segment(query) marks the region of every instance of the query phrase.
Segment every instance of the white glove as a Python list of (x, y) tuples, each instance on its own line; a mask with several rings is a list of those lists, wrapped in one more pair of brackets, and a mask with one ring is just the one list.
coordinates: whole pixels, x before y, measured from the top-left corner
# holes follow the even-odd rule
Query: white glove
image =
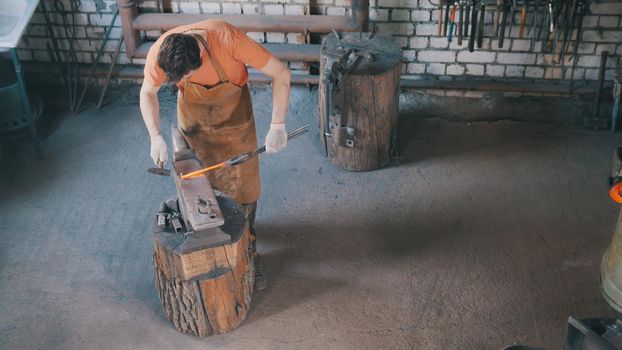
[(287, 133), (285, 127), (285, 123), (281, 123), (277, 124), (271, 124), (269, 131), (266, 137), (266, 153), (276, 153), (282, 150), (286, 147), (287, 143)]
[(167, 145), (161, 134), (151, 137), (151, 145), (150, 154), (153, 161), (155, 165), (159, 166), (163, 166), (167, 161)]

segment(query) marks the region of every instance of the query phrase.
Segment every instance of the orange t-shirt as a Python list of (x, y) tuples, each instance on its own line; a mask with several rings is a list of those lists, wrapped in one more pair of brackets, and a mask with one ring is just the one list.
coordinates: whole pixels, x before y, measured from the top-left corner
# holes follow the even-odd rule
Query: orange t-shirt
[[(206, 20), (196, 23), (182, 26), (172, 29), (161, 35), (149, 50), (144, 69), (144, 79), (155, 86), (160, 86), (168, 80), (162, 68), (158, 65), (157, 58), (163, 40), (169, 35), (175, 33), (180, 33), (192, 30), (203, 30), (207, 35), (207, 42), (210, 54), (218, 63), (225, 72), (230, 82), (239, 86), (246, 84), (248, 77), (247, 64), (258, 70), (266, 65), (271, 56), (267, 50), (233, 26), (221, 20)], [(219, 82), (219, 78), (210, 61), (207, 53), (203, 51), (201, 58), (202, 63), (198, 70), (192, 74), (189, 81), (202, 85), (214, 85)], [(183, 90), (183, 82), (179, 81), (177, 85)]]

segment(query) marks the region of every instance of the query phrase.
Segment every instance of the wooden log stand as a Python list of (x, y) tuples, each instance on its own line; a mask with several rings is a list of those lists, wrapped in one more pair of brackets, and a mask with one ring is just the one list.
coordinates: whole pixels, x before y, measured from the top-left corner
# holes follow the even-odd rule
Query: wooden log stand
[(397, 134), (396, 130), (399, 108), (399, 87), (401, 71), (401, 49), (393, 37), (387, 34), (351, 33), (332, 34), (327, 35), (322, 45), (320, 65), (320, 76), (318, 120), (322, 142), (326, 155), (334, 165), (353, 171), (365, 171), (377, 169), (388, 164), (392, 156), (397, 156)]
[(254, 263), (249, 226), (241, 206), (229, 197), (212, 189), (206, 177), (181, 181), (180, 174), (200, 169), (201, 165), (175, 128), (173, 134), (175, 158), (173, 175), (177, 186), (178, 197), (164, 202), (157, 216), (153, 232), (155, 285), (166, 316), (178, 331), (201, 337), (224, 333), (238, 327), (246, 317), (251, 302), (254, 283)]

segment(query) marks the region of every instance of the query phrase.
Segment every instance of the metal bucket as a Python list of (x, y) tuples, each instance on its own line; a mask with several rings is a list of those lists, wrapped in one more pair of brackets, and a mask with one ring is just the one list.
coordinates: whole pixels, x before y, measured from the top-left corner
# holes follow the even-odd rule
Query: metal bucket
[(31, 109), (30, 113), (27, 112), (20, 93), (20, 87), (17, 79), (13, 61), (6, 59), (0, 59), (0, 142), (5, 146), (16, 146), (28, 144), (32, 141), (32, 134), (31, 125), (38, 126), (43, 108), (43, 104), (41, 100), (33, 95), (29, 96), (30, 107)]
[(9, 60), (0, 60), (0, 131), (11, 131), (20, 129), (30, 124), (31, 118), (25, 110), (24, 105), (19, 93), (19, 86), (17, 80), (13, 63)]

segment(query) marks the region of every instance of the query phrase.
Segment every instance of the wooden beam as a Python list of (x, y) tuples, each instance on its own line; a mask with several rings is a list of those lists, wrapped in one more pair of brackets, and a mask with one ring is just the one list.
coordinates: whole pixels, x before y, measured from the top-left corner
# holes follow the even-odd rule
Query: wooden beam
[(182, 25), (192, 24), (207, 19), (218, 19), (226, 21), (242, 31), (249, 32), (284, 32), (288, 33), (293, 32), (302, 33), (306, 31), (314, 33), (330, 33), (333, 29), (339, 32), (349, 32), (356, 31), (357, 27), (351, 16), (298, 15), (252, 15), (254, 16), (244, 15), (196, 14), (178, 14), (145, 13), (137, 15), (132, 23), (132, 29), (141, 31), (156, 30), (166, 31)]
[[(317, 62), (319, 61), (321, 46), (320, 44), (279, 44), (265, 43), (267, 44), (262, 44), (271, 54), (283, 61), (304, 62)], [(133, 57), (141, 59), (146, 58), (149, 50), (154, 43), (150, 41), (148, 42), (144, 42), (136, 51)]]
[(122, 31), (126, 48), (126, 53), (127, 57), (132, 57), (137, 48), (141, 45), (142, 41), (139, 31), (132, 27), (132, 23), (138, 14), (137, 6), (134, 0), (118, 0), (119, 14), (121, 18)]

